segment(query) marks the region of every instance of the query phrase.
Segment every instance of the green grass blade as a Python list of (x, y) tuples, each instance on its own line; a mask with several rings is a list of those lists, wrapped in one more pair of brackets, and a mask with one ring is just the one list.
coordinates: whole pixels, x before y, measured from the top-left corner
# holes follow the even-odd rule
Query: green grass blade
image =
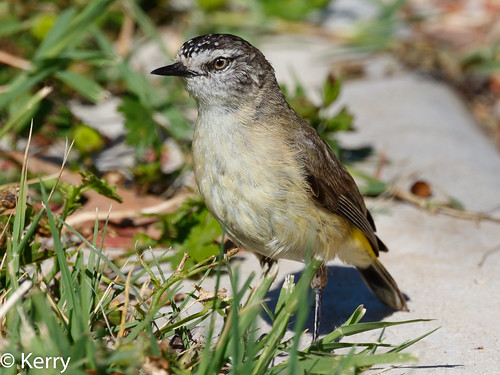
[(233, 318), (231, 321), (231, 328), (232, 338), (228, 347), (228, 357), (232, 359), (232, 369), (234, 373), (240, 373), (240, 368), (243, 361), (243, 354), (241, 338), (244, 332), (240, 331), (239, 317), (240, 315), (240, 305), (242, 294), (234, 292), (238, 290), (238, 270), (233, 272), (230, 264), (228, 262), (227, 267), (231, 284), (231, 288), (233, 291), (233, 300), (231, 309), (233, 314)]
[(222, 234), (217, 261), (216, 280), (215, 285), (213, 307), (213, 311), (212, 313), (205, 345), (205, 349), (202, 354), (196, 373), (199, 374), (205, 374), (210, 373), (215, 366), (213, 359), (213, 351), (211, 347), (214, 335), (215, 329), (215, 313), (217, 306), (217, 293), (219, 289), (220, 285), (221, 277), (222, 261), (224, 256), (225, 249), (224, 248), (225, 236), (226, 232), (225, 227), (225, 222), (222, 225)]
[[(281, 295), (279, 296), (283, 303), (278, 304), (275, 312), (275, 320), (271, 330), (262, 341), (263, 348), (260, 354), (255, 367), (252, 373), (256, 375), (263, 373), (268, 367), (274, 357), (275, 357), (277, 348), (285, 333), (291, 316), (297, 311), (299, 304), (306, 298), (310, 284), (321, 262), (313, 258), (306, 268), (302, 276), (296, 286), (292, 287), (294, 281), (290, 279), (288, 284), (283, 286), (282, 290), (285, 294), (282, 299)], [(297, 331), (295, 335), (301, 335)]]
[[(239, 328), (238, 327), (239, 332), (246, 332), (254, 322), (256, 317), (261, 309), (260, 305), (276, 276), (278, 271), (277, 264), (274, 264), (262, 277), (249, 296), (244, 306), (240, 309), (238, 318)], [(223, 329), (211, 358), (212, 358), (211, 369), (213, 370), (221, 368), (227, 358), (227, 349), (229, 344), (232, 339), (241, 339), (238, 337), (233, 337), (231, 328), (233, 323), (233, 319), (236, 319), (234, 310), (231, 310), (224, 325)]]
[(357, 308), (346, 321), (344, 324), (345, 325), (350, 325), (358, 323), (366, 313), (366, 310), (363, 305), (361, 305), (357, 307)]
[(393, 349), (392, 349), (388, 352), (399, 352), (405, 349), (419, 341), (433, 333), (440, 329), (442, 327), (438, 327), (434, 329), (412, 340), (410, 340), (400, 345), (399, 345)]
[[(60, 235), (54, 219), (55, 216), (50, 208), (50, 207), (43, 182), (40, 186), (49, 225), (54, 243), (54, 248), (56, 253), (56, 257), (61, 273), (61, 286), (63, 293), (60, 299), (66, 303), (68, 311), (78, 314), (79, 310), (79, 303), (78, 305), (74, 289), (74, 284), (66, 257), (66, 253), (61, 242)], [(77, 338), (80, 332), (74, 332)]]
[(364, 355), (358, 355), (354, 354), (349, 356), (326, 356), (311, 358), (305, 358), (299, 362), (303, 371), (303, 372), (309, 374), (323, 374), (328, 375), (332, 373), (332, 370), (341, 364), (343, 368), (342, 374), (349, 369), (357, 369), (369, 367), (380, 364), (408, 362), (417, 360), (417, 357), (411, 354), (405, 353), (384, 353), (386, 354)]
[(128, 334), (126, 338), (123, 339), (123, 343), (126, 344), (131, 342), (139, 336), (144, 330), (150, 324), (156, 319), (158, 312), (163, 306), (169, 300), (173, 299), (179, 288), (178, 286), (174, 286), (166, 291), (166, 295), (163, 295), (161, 300), (157, 303), (152, 303), (145, 317), (140, 321), (137, 324)]
[(115, 0), (94, 0), (89, 3), (82, 11), (78, 12), (71, 8), (61, 13), (56, 22), (40, 46), (33, 60), (38, 61), (42, 59), (53, 58), (66, 49), (76, 45), (85, 35), (88, 29), (99, 17), (103, 15), (108, 7)]
[(1, 23), (0, 26), (0, 37), (5, 37), (30, 28), (33, 22), (32, 20), (28, 20), (22, 22), (16, 19), (3, 18)]
[(290, 302), (293, 297), (293, 292), (295, 288), (294, 280), (293, 276), (288, 275), (285, 280), (282, 286), (275, 311), (275, 319), (271, 328), (270, 332), (265, 335), (257, 346), (257, 350), (262, 350), (257, 359), (254, 367), (252, 370), (252, 374), (259, 374), (266, 368), (274, 356), (277, 348), (277, 343), (279, 343), (286, 332), (289, 321), (291, 315), (284, 313), (287, 302)]
[(81, 49), (77, 50), (68, 50), (61, 52), (58, 56), (59, 59), (81, 62), (85, 61), (95, 66), (104, 66), (113, 62), (114, 55), (109, 53), (104, 53), (103, 51), (95, 50), (88, 50)]
[(7, 253), (8, 257), (8, 273), (10, 280), (11, 292), (19, 287), (18, 280), (20, 261), (20, 257), (21, 247), (19, 246), (22, 240), (25, 224), (27, 204), (27, 174), (28, 152), (31, 140), (31, 135), (32, 129), (31, 127), (24, 157), (24, 162), (22, 166), (21, 175), (19, 185), (18, 197), (16, 205), (16, 213), (13, 226), (12, 242), (10, 247), (11, 251)]
[[(58, 70), (61, 67), (56, 63), (52, 65), (45, 67), (42, 69), (29, 73), (24, 72), (15, 77), (11, 83), (9, 83), (8, 90), (7, 92), (0, 95), (0, 108), (4, 107), (13, 100), (19, 97), (44, 80), (51, 74)], [(11, 117), (15, 117), (15, 115)]]
[(72, 8), (68, 8), (60, 13), (56, 20), (56, 21), (48, 33), (43, 40), (33, 58), (35, 62), (43, 58), (51, 57), (57, 54), (57, 52), (50, 53), (51, 49), (57, 51), (55, 48), (60, 40), (67, 34), (72, 20), (76, 13), (76, 9)]
[[(53, 215), (53, 218), (68, 229), (75, 235), (92, 251), (109, 267), (112, 269), (115, 274), (121, 278), (124, 283), (127, 279), (127, 276), (123, 274), (118, 267), (101, 252), (97, 249), (83, 236), (70, 226), (64, 221), (56, 215)], [(130, 287), (131, 291), (138, 300), (142, 301), (141, 297), (135, 286), (131, 285)]]
[(34, 115), (38, 108), (39, 103), (47, 96), (49, 95), (53, 88), (47, 87), (43, 87), (25, 103), (21, 109), (16, 111), (14, 115), (7, 121), (0, 130), (0, 139), (8, 132), (13, 128), (17, 127), (18, 125), (23, 124), (30, 120)]
[(97, 103), (104, 99), (107, 95), (106, 90), (95, 81), (85, 76), (73, 72), (68, 70), (56, 72), (55, 76), (66, 84), (74, 89), (93, 103)]
[(433, 319), (414, 319), (416, 320), (411, 320), (396, 322), (375, 322), (359, 323), (348, 325), (343, 325), (328, 335), (321, 339), (305, 351), (307, 352), (311, 351), (318, 350), (324, 351), (329, 350), (329, 344), (339, 339), (344, 336), (348, 336), (372, 330), (379, 329), (399, 325), (421, 322), (431, 321)]
[(168, 58), (169, 54), (165, 47), (165, 44), (162, 39), (157, 26), (151, 20), (148, 16), (142, 9), (137, 1), (130, 0), (126, 0), (123, 2), (130, 10), (130, 11), (138, 25), (147, 37), (156, 42), (156, 44), (160, 49), (161, 52)]
[[(301, 373), (308, 374), (326, 375), (337, 374), (359, 374), (361, 369), (377, 365), (393, 363), (402, 363), (415, 361), (419, 358), (411, 354), (405, 353), (390, 353), (370, 355), (362, 355), (354, 354), (353, 350), (346, 355), (329, 355), (327, 352), (322, 355), (312, 356), (304, 356), (299, 359), (299, 364)], [(282, 375), (289, 374), (288, 361), (279, 365), (273, 367), (266, 373), (269, 375)]]

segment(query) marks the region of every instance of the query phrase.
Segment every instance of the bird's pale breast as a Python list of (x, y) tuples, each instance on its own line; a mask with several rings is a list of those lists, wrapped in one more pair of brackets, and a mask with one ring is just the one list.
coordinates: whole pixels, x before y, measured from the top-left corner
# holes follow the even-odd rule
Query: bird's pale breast
[(360, 253), (349, 249), (357, 244), (344, 243), (350, 226), (345, 224), (345, 219), (339, 217), (318, 206), (312, 199), (302, 170), (291, 148), (273, 127), (260, 124), (245, 125), (233, 114), (200, 112), (193, 142), (193, 157), (196, 181), (208, 208), (221, 224), (224, 223), (228, 234), (239, 246), (271, 258), (282, 258), (303, 261), (308, 248), (312, 248), (316, 255), (326, 260), (335, 258), (336, 253), (348, 263), (365, 263), (365, 259), (353, 262), (342, 254)]

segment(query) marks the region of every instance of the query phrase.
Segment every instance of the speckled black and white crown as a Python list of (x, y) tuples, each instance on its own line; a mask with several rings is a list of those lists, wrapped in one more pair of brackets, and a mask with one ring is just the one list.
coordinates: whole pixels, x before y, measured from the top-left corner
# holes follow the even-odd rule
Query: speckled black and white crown
[(240, 37), (230, 34), (208, 34), (206, 35), (199, 36), (185, 42), (179, 50), (178, 55), (188, 58), (194, 57), (198, 54), (208, 50), (214, 50), (239, 49), (243, 50), (248, 49), (256, 49), (252, 45)]
[[(173, 64), (153, 70), (151, 74), (167, 76), (179, 76), (185, 79), (188, 92), (200, 103), (210, 102), (210, 106), (217, 102), (223, 102), (227, 100), (233, 100), (237, 105), (238, 101), (233, 99), (238, 97), (255, 95), (266, 86), (271, 95), (279, 96), (282, 101), (282, 93), (276, 81), (273, 68), (261, 51), (240, 37), (229, 34), (207, 34), (190, 39), (181, 46), (174, 60)], [(228, 102), (222, 105), (227, 106)]]

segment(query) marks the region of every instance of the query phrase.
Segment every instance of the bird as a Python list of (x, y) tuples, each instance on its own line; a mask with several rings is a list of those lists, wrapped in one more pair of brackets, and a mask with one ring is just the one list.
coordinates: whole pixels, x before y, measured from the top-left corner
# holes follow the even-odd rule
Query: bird
[(277, 81), (273, 67), (260, 50), (239, 36), (228, 34), (208, 34), (192, 38), (181, 46), (172, 64), (155, 69), (150, 74), (165, 76), (178, 76), (184, 80), (187, 90), (197, 103), (198, 113), (192, 143), (193, 166), (196, 183), (208, 209), (224, 228), (229, 238), (239, 247), (258, 254), (263, 264), (283, 259), (305, 262), (308, 251), (322, 262), (310, 284), (315, 296), (312, 341), (318, 340), (323, 291), (327, 281), (326, 263), (336, 257), (345, 263), (355, 266), (368, 286), (381, 302), (397, 310), (408, 310), (405, 299), (393, 278), (378, 259), (379, 251), (389, 251), (384, 243), (377, 237), (375, 223), (354, 180), (327, 143), (310, 124), (296, 113), (288, 103)]

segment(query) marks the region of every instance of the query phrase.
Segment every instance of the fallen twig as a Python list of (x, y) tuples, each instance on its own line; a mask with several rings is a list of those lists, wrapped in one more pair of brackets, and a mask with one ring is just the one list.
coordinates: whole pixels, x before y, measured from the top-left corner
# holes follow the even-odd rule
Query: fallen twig
[(485, 252), (482, 257), (479, 263), (478, 264), (479, 267), (482, 267), (486, 261), (488, 257), (496, 252), (500, 251), (500, 245), (498, 245), (493, 248)]
[(456, 208), (450, 207), (448, 203), (444, 202), (438, 202), (417, 196), (406, 190), (396, 187), (392, 187), (390, 193), (395, 197), (401, 200), (412, 204), (418, 207), (426, 210), (432, 213), (438, 213), (453, 217), (475, 221), (491, 221), (496, 223), (500, 223), (500, 217), (493, 217), (493, 216), (478, 212), (474, 212), (462, 210)]
[(0, 63), (1, 63), (17, 68), (24, 70), (29, 70), (31, 67), (31, 63), (30, 61), (25, 59), (0, 50)]

